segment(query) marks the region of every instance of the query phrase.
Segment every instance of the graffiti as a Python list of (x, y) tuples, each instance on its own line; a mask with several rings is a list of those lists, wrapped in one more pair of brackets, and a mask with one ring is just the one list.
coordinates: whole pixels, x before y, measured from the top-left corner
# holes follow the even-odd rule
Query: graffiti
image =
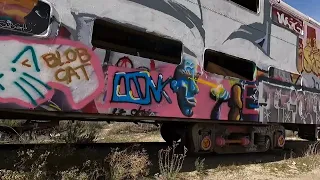
[(150, 71), (151, 70), (152, 71), (156, 70), (155, 60), (152, 60), (151, 58), (150, 63), (150, 69), (144, 66), (141, 66), (137, 68), (141, 70)]
[(130, 58), (126, 56), (125, 56), (121, 58), (117, 61), (116, 66), (118, 67), (133, 68), (133, 64)]
[(307, 38), (306, 45), (304, 48), (304, 57), (303, 66), (304, 70), (308, 73), (312, 73), (311, 72), (318, 76), (320, 75), (320, 70), (319, 72), (320, 64), (320, 53), (316, 43), (312, 40)]
[(260, 119), (264, 122), (292, 123), (309, 124), (314, 124), (320, 122), (320, 106), (319, 102), (320, 98), (320, 94), (288, 87), (284, 87), (279, 85), (264, 82), (261, 84), (263, 91), (259, 95), (259, 103), (264, 106), (260, 106)]
[[(115, 64), (115, 66), (119, 67), (130, 68), (135, 68), (132, 60), (127, 56), (124, 56), (120, 58), (119, 59)], [(156, 65), (155, 60), (151, 59), (140, 58), (139, 60), (142, 61), (147, 61), (145, 62), (149, 61), (150, 63), (149, 68), (143, 65), (138, 67), (137, 69), (141, 70), (142, 71), (151, 71), (149, 70), (153, 71), (156, 70)], [(136, 66), (138, 66), (137, 64), (138, 64), (137, 61), (135, 62), (136, 64), (137, 62)]]
[[(258, 120), (258, 113), (257, 109), (259, 108), (258, 103), (258, 91), (255, 82), (238, 80), (233, 81), (229, 80), (225, 80), (219, 83), (213, 83), (200, 78), (196, 81), (199, 83), (210, 87), (210, 94), (209, 92), (210, 97), (215, 103), (211, 111), (210, 118), (214, 120), (224, 119), (220, 116), (227, 112), (227, 120)], [(230, 84), (231, 87), (229, 92), (222, 84)], [(226, 104), (228, 108), (222, 106)], [(224, 107), (224, 112), (221, 111)]]
[(141, 105), (138, 109), (135, 109), (131, 110), (131, 115), (134, 116), (156, 116), (156, 113), (151, 111), (151, 109), (145, 110), (146, 109), (142, 109)]
[(296, 18), (284, 12), (273, 6), (272, 9), (272, 17), (273, 21), (281, 25), (298, 34), (302, 35), (303, 33), (303, 21)]
[(27, 67), (31, 67), (31, 64), (29, 64), (29, 60), (27, 59), (21, 62), (22, 65)]
[(308, 25), (306, 27), (306, 38), (302, 40), (299, 39), (299, 41), (297, 67), (298, 72), (302, 74), (303, 80), (303, 85), (307, 87), (313, 88), (320, 89), (319, 85), (320, 81), (319, 77), (320, 75), (320, 70), (319, 72), (320, 64), (320, 50), (317, 44), (317, 35), (319, 31), (312, 27)]
[(183, 58), (182, 62), (176, 68), (170, 86), (173, 92), (176, 93), (179, 107), (183, 115), (190, 117), (194, 114), (192, 108), (196, 106), (196, 102), (195, 95), (199, 93), (199, 89), (197, 84), (197, 80), (199, 76), (197, 72), (197, 66), (193, 60), (189, 59)]
[(27, 33), (29, 33), (33, 30), (29, 28), (29, 26), (28, 28), (26, 24), (22, 24), (22, 25), (18, 23), (15, 23), (9, 20), (0, 20), (0, 29), (5, 29), (10, 30), (19, 31)]
[[(242, 96), (243, 102), (243, 107), (241, 111), (242, 115), (242, 119), (245, 120), (249, 119), (253, 120), (258, 121), (259, 117), (259, 103), (258, 105), (259, 93), (258, 88), (256, 84), (256, 82), (248, 81), (244, 81), (242, 82), (243, 92)], [(235, 98), (234, 102), (235, 104), (237, 100)]]
[[(41, 56), (46, 63), (46, 65), (50, 68), (58, 68), (55, 72), (55, 79), (60, 82), (64, 82), (68, 84), (72, 82), (72, 77), (75, 77), (80, 80), (81, 79), (80, 72), (82, 73), (87, 81), (89, 80), (88, 74), (85, 68), (87, 66), (88, 66), (92, 65), (88, 62), (91, 60), (91, 56), (85, 48), (77, 48), (73, 49), (69, 48), (63, 52), (63, 57), (59, 51), (56, 51), (56, 53), (47, 53)], [(77, 61), (81, 63), (75, 67), (72, 67), (71, 64)], [(62, 66), (67, 65), (64, 67)]]
[(142, 105), (141, 107), (140, 105), (138, 109), (127, 110), (120, 108), (115, 108), (112, 110), (112, 114), (114, 115), (123, 116), (127, 115), (136, 116), (156, 116), (157, 114), (156, 112), (152, 112), (151, 109), (145, 110), (147, 109), (142, 109)]
[(210, 118), (214, 120), (220, 119), (220, 114), (221, 106), (223, 103), (227, 103), (230, 108), (228, 116), (228, 120), (240, 120), (241, 118), (241, 111), (243, 106), (242, 97), (242, 89), (241, 85), (237, 84), (234, 84), (231, 89), (231, 93), (230, 93), (224, 89), (222, 85), (219, 85), (210, 89), (210, 98), (217, 102), (216, 103), (213, 108), (211, 112)]
[[(172, 103), (172, 102), (166, 91), (164, 89), (171, 79), (169, 78), (164, 81), (162, 74), (159, 74), (157, 82), (156, 84), (149, 72), (143, 71), (137, 72), (121, 72), (115, 73), (113, 83), (113, 87), (112, 102), (132, 103), (136, 104), (145, 105), (151, 104), (152, 100), (152, 96), (157, 103), (160, 103), (162, 99), (162, 96), (164, 96), (168, 103)], [(134, 95), (133, 89), (131, 85), (135, 86), (138, 95)], [(124, 79), (124, 86), (121, 86), (121, 80)], [(121, 93), (121, 87), (124, 87), (124, 93)], [(140, 84), (139, 80), (143, 80), (143, 83)], [(144, 91), (142, 90), (142, 86), (145, 86)]]
[[(0, 67), (0, 103), (14, 103), (23, 107), (30, 108), (34, 108), (51, 99), (56, 89), (62, 91), (73, 109), (79, 109), (86, 105), (96, 96), (101, 93), (104, 84), (102, 71), (97, 57), (80, 43), (58, 38), (53, 42), (59, 44), (52, 44), (52, 41), (34, 41), (17, 39), (13, 37), (1, 37), (0, 42), (0, 47), (13, 49), (7, 52), (5, 58), (2, 59), (5, 65)], [(66, 70), (64, 74), (59, 74), (57, 70), (62, 69), (61, 65), (75, 69), (84, 63), (89, 63), (81, 71), (84, 76), (85, 71), (87, 75), (87, 79), (73, 78), (71, 82), (69, 78), (65, 81), (60, 81), (55, 79), (56, 74), (58, 74), (58, 78), (63, 79), (66, 75), (76, 76), (72, 70), (69, 70), (70, 74)], [(60, 49), (70, 53), (59, 55), (59, 53), (45, 53), (52, 50), (61, 45)], [(22, 49), (18, 53), (14, 50)], [(15, 43), (7, 43), (11, 41), (15, 41)], [(44, 61), (40, 61), (42, 57)], [(75, 72), (79, 75), (79, 72)], [(76, 57), (72, 55), (77, 55)]]
[(55, 103), (49, 100), (48, 102), (40, 105), (40, 107), (46, 110), (47, 111), (62, 111), (62, 109)]
[(119, 116), (123, 116), (128, 114), (127, 111), (121, 108), (115, 108), (112, 110), (112, 114), (115, 115)]

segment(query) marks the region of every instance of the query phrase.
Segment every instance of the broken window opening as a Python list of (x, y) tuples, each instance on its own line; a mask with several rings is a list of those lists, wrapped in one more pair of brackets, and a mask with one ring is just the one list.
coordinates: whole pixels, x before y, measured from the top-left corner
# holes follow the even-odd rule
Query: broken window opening
[(182, 48), (182, 44), (181, 42), (159, 36), (145, 32), (133, 29), (129, 27), (99, 19), (96, 19), (94, 23), (93, 29), (92, 40), (92, 45), (96, 47), (109, 50), (132, 55), (156, 60), (174, 64), (180, 64), (181, 58)]
[(243, 59), (229, 55), (219, 52), (211, 50), (207, 50), (205, 51), (204, 60), (204, 69), (208, 72), (220, 75), (232, 77), (251, 81), (255, 80), (256, 65), (253, 62)]
[(259, 3), (260, 0), (228, 0), (231, 1), (243, 7), (252, 11), (256, 13), (258, 13), (259, 9), (259, 5), (260, 1)]

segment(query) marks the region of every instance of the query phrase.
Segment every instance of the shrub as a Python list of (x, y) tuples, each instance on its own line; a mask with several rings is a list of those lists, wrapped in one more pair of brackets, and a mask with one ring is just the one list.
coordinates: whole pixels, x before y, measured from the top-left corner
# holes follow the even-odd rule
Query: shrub
[(204, 179), (204, 178), (208, 173), (205, 168), (205, 164), (204, 163), (205, 159), (200, 160), (200, 158), (198, 157), (195, 162), (195, 168), (197, 172), (196, 172), (198, 177), (202, 180)]
[(69, 121), (67, 122), (63, 122), (58, 129), (56, 129), (57, 132), (61, 132), (59, 135), (54, 137), (57, 141), (63, 141), (66, 143), (90, 143), (94, 142), (95, 139), (97, 134), (100, 127), (97, 123), (86, 123), (78, 121), (72, 122), (73, 121)]
[(28, 179), (39, 180), (47, 180), (48, 178), (47, 163), (47, 159), (51, 153), (47, 151), (39, 156), (35, 156), (35, 151), (33, 150), (27, 150), (26, 152), (24, 151), (18, 152), (18, 156), (21, 160), (16, 164), (15, 165), (17, 169), (17, 172), (23, 172), (24, 176)]
[(127, 149), (120, 151), (118, 150), (120, 149), (113, 149), (112, 151), (106, 159), (107, 163), (108, 161), (108, 166), (110, 179), (114, 180), (133, 179), (137, 179), (148, 175), (149, 173), (149, 167), (151, 164), (150, 160), (149, 162), (149, 157), (145, 150), (139, 151), (140, 150)]
[(157, 161), (159, 162), (160, 174), (158, 174), (156, 175), (156, 179), (161, 180), (172, 180), (176, 179), (182, 167), (185, 157), (186, 157), (187, 149), (188, 148), (184, 147), (184, 153), (182, 154), (175, 154), (175, 151), (178, 144), (175, 143), (177, 142), (174, 142), (172, 148), (170, 147), (166, 148), (168, 149), (163, 149), (159, 150), (158, 155), (159, 160)]

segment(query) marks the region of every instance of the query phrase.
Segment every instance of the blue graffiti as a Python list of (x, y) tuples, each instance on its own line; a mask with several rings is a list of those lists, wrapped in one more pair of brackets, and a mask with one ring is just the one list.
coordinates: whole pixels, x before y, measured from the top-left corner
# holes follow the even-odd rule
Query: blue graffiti
[[(112, 102), (132, 103), (136, 104), (145, 105), (151, 104), (152, 100), (152, 96), (157, 103), (160, 103), (163, 95), (170, 105), (172, 102), (170, 98), (164, 89), (169, 82), (170, 82), (171, 78), (169, 78), (163, 82), (163, 78), (162, 74), (158, 74), (158, 80), (156, 84), (155, 83), (149, 72), (142, 71), (140, 72), (121, 72), (115, 73), (113, 83), (113, 87)], [(124, 94), (120, 94), (121, 82), (122, 79), (124, 79), (124, 86), (125, 90)], [(139, 84), (139, 79), (143, 79), (145, 83), (145, 90), (141, 89), (140, 82)], [(131, 88), (132, 82), (137, 91), (137, 97), (134, 96)], [(143, 93), (144, 90), (144, 95)]]
[(197, 83), (196, 84), (197, 74), (197, 70), (196, 68), (197, 66), (193, 60), (184, 58), (182, 62), (176, 68), (174, 74), (174, 76), (171, 82), (170, 86), (173, 92), (177, 94), (177, 99), (179, 107), (183, 115), (190, 117), (194, 114), (192, 108), (196, 106), (196, 102), (195, 95), (199, 93), (199, 89)]

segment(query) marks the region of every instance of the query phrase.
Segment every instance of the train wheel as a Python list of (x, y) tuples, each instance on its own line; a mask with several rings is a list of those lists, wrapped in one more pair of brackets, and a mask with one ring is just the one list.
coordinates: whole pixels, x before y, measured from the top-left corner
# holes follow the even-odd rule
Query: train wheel
[(177, 132), (177, 130), (173, 124), (169, 124), (163, 123), (165, 124), (162, 124), (160, 131), (162, 137), (166, 142), (167, 143), (171, 145), (172, 145), (173, 141), (177, 141), (176, 142), (181, 139), (180, 135)]

